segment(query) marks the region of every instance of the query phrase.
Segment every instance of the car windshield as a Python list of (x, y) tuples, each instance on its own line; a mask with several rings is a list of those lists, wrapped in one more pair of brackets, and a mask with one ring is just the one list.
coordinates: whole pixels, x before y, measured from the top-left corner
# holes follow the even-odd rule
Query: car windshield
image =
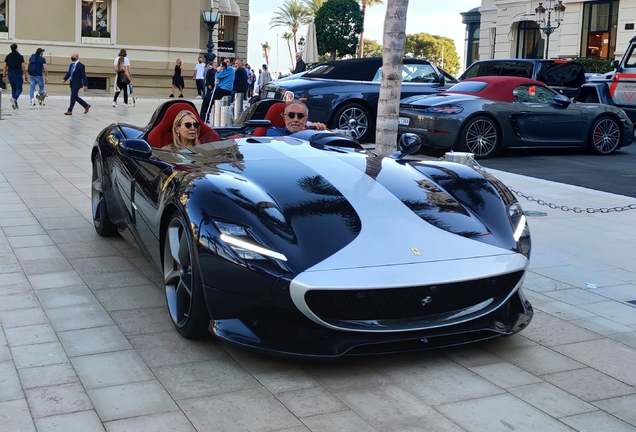
[(487, 83), (480, 81), (465, 81), (457, 84), (448, 89), (450, 91), (465, 92), (475, 93), (479, 92), (484, 89), (487, 85)]
[[(439, 81), (438, 75), (434, 68), (429, 64), (402, 64), (402, 82), (407, 83), (411, 82), (418, 83), (435, 83)], [(372, 81), (376, 82), (380, 82), (382, 78), (382, 68), (379, 67)]]

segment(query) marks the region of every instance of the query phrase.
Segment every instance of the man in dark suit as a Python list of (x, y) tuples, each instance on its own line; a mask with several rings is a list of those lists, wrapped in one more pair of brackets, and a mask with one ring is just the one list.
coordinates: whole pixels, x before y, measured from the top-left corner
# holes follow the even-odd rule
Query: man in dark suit
[(79, 60), (79, 54), (74, 52), (71, 56), (72, 63), (70, 64), (69, 69), (61, 82), (63, 84), (70, 79), (70, 86), (71, 90), (70, 103), (69, 107), (65, 115), (71, 115), (76, 102), (80, 104), (84, 109), (84, 114), (88, 113), (91, 106), (84, 101), (78, 94), (80, 89), (83, 87), (86, 92), (88, 88), (88, 84), (84, 65)]
[(302, 51), (301, 53), (300, 51), (296, 53), (296, 62), (295, 69), (291, 70), (293, 69), (289, 68), (293, 75), (294, 74), (306, 71), (306, 65), (302, 58)]

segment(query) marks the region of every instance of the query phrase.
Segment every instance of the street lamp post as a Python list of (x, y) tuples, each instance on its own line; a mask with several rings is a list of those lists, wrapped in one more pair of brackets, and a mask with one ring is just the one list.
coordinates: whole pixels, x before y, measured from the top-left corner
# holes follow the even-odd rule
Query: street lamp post
[[(566, 7), (562, 4), (562, 0), (559, 0), (555, 6), (555, 0), (546, 0), (543, 2), (539, 2), (539, 6), (535, 10), (535, 20), (538, 25), (539, 23), (540, 28), (546, 35), (546, 43), (545, 58), (549, 58), (549, 47), (550, 35), (558, 28), (559, 28), (563, 20)], [(551, 21), (553, 11), (554, 13), (554, 20), (558, 25), (553, 26)], [(544, 2), (546, 7), (542, 6)], [(546, 11), (547, 13), (547, 21), (546, 18)]]
[(298, 50), (303, 53), (304, 53), (304, 48), (305, 40), (304, 36), (301, 36), (299, 41), (298, 44)]
[(214, 12), (212, 8), (208, 11), (202, 11), (203, 21), (208, 26), (209, 36), (207, 46), (207, 54), (205, 54), (205, 58), (208, 63), (212, 61), (217, 57), (213, 52), (214, 45), (213, 40), (213, 34), (214, 26), (219, 22), (220, 12)]

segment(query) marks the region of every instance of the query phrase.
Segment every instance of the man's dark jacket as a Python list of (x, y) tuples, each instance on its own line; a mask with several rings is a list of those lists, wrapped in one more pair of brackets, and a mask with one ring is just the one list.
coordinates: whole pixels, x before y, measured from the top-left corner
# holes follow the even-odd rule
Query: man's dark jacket
[(70, 86), (74, 89), (76, 89), (89, 86), (88, 83), (85, 71), (85, 67), (82, 63), (78, 61), (74, 71), (71, 73), (73, 67), (73, 63), (70, 64), (69, 69), (63, 79), (65, 81), (70, 80)]
[(234, 85), (233, 90), (237, 93), (243, 93), (248, 90), (247, 75), (246, 69), (242, 67), (235, 70)]

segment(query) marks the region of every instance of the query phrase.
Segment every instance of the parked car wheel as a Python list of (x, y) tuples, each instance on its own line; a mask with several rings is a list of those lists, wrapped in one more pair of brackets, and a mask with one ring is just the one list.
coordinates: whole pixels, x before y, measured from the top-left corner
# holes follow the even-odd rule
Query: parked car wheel
[(359, 104), (353, 103), (345, 105), (338, 109), (332, 120), (330, 127), (333, 129), (346, 130), (350, 131), (353, 137), (362, 142), (369, 140), (373, 133), (371, 125), (371, 117), (367, 108)]
[(600, 155), (607, 155), (616, 151), (619, 147), (622, 140), (622, 132), (619, 122), (613, 118), (609, 117), (601, 117), (595, 121), (590, 131), (589, 141), (588, 144), (593, 153)]
[(106, 237), (112, 237), (118, 235), (117, 226), (110, 220), (103, 190), (103, 184), (102, 180), (103, 172), (101, 157), (98, 153), (92, 163), (92, 187), (91, 191), (92, 211), (93, 221), (96, 232), (101, 236)]
[(500, 145), (501, 137), (498, 127), (492, 119), (484, 116), (476, 116), (465, 125), (460, 136), (460, 147), (463, 151), (467, 151), (474, 154), (476, 158), (486, 158), (492, 156), (498, 149)]
[(184, 337), (190, 339), (200, 339), (208, 334), (209, 315), (203, 294), (201, 278), (195, 254), (194, 243), (189, 227), (180, 213), (175, 212), (171, 218), (167, 228), (164, 233), (163, 263), (164, 285), (167, 304), (170, 315), (176, 330)]

